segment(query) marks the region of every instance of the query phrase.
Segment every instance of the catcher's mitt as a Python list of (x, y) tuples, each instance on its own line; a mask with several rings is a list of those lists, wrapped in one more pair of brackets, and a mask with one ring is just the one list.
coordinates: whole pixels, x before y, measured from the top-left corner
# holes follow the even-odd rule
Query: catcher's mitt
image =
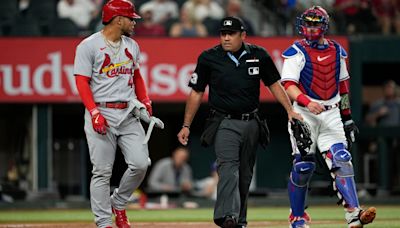
[(306, 123), (296, 119), (293, 119), (291, 123), (291, 128), (294, 138), (295, 136), (297, 146), (302, 156), (306, 156), (308, 152), (312, 143), (311, 136), (311, 132), (309, 127)]

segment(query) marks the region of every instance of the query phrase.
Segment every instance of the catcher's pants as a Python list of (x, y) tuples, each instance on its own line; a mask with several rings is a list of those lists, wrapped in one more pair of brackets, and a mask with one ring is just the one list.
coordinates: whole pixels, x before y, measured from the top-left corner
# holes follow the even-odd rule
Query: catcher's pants
[[(136, 188), (140, 185), (144, 178), (149, 164), (148, 155), (148, 149), (147, 144), (142, 144), (145, 137), (145, 132), (140, 122), (137, 118), (131, 117), (126, 118), (117, 128), (111, 127), (107, 128), (107, 134), (103, 135), (99, 134), (93, 130), (90, 115), (86, 110), (85, 117), (85, 126), (84, 128), (88, 142), (90, 157), (93, 166), (92, 173), (92, 177), (90, 185), (91, 205), (92, 211), (95, 216), (95, 222), (98, 227), (112, 226), (112, 218), (111, 203), (114, 208), (119, 209), (124, 209), (130, 196)], [(128, 167), (121, 179), (118, 191), (114, 191), (113, 196), (113, 203), (110, 199), (110, 182), (117, 145), (120, 147)]]
[(243, 225), (247, 225), (247, 201), (249, 192), (249, 188), (253, 174), (253, 168), (255, 164), (256, 156), (256, 152), (259, 142), (259, 127), (256, 120), (245, 121), (232, 119), (224, 119), (221, 123), (216, 134), (215, 142), (215, 150), (217, 159), (219, 180), (217, 188), (217, 197), (214, 212), (214, 221), (217, 225), (221, 225), (225, 216), (233, 216), (238, 219), (239, 224)]
[[(310, 153), (315, 153), (317, 146), (320, 152), (328, 151), (332, 145), (339, 143), (344, 143), (342, 144), (347, 145), (344, 129), (340, 114), (340, 109), (337, 107), (323, 112), (317, 115), (310, 112), (306, 107), (302, 107), (295, 103), (294, 104), (294, 111), (300, 113), (304, 119), (305, 122), (309, 125), (311, 133), (312, 144), (310, 148)], [(294, 154), (299, 152), (296, 145), (296, 141), (294, 137), (289, 122), (288, 128), (293, 151), (293, 155)]]

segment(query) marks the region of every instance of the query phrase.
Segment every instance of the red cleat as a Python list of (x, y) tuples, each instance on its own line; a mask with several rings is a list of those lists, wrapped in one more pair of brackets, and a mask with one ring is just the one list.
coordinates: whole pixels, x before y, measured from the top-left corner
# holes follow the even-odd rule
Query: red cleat
[(112, 208), (112, 211), (115, 216), (115, 221), (118, 228), (129, 228), (131, 227), (126, 214), (126, 210), (125, 209), (121, 210), (118, 210), (114, 208)]
[[(311, 219), (308, 213), (306, 212), (304, 212), (303, 216), (300, 217), (303, 219), (308, 223), (312, 220)], [(291, 213), (290, 213), (289, 217), (289, 221), (292, 222), (296, 220), (295, 216)]]

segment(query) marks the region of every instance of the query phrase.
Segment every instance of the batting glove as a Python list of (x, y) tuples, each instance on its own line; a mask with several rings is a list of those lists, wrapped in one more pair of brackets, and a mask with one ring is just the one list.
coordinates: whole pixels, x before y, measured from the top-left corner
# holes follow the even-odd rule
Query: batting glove
[(345, 134), (347, 141), (348, 146), (347, 147), (348, 150), (351, 150), (352, 146), (352, 142), (353, 144), (356, 140), (356, 135), (359, 134), (359, 130), (354, 121), (350, 119), (344, 122), (344, 128)]
[(150, 99), (148, 98), (146, 98), (141, 101), (144, 105), (145, 105), (146, 109), (150, 116), (152, 116), (152, 103)]
[(94, 109), (90, 111), (92, 122), (93, 129), (98, 133), (104, 135), (105, 135), (107, 130), (108, 124), (106, 120), (103, 115), (99, 112), (99, 110), (95, 108), (96, 109)]

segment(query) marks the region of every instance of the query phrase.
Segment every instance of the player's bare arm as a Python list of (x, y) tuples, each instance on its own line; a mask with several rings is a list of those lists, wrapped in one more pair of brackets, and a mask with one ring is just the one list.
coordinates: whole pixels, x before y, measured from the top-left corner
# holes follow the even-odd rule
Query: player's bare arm
[(190, 126), (197, 111), (201, 103), (201, 102), (204, 92), (198, 92), (194, 90), (192, 90), (187, 100), (187, 104), (185, 108), (185, 111), (183, 124), (182, 128), (178, 134), (178, 139), (181, 144), (186, 145), (187, 145), (188, 139), (190, 132)]
[(286, 89), (287, 94), (288, 94), (291, 99), (292, 100), (296, 101), (304, 105), (308, 108), (310, 112), (317, 115), (325, 110), (324, 106), (322, 104), (315, 102), (311, 100), (304, 94), (301, 91), (295, 84), (290, 84)]
[(294, 113), (293, 107), (289, 98), (287, 94), (279, 81), (278, 81), (268, 87), (276, 99), (280, 102), (287, 112), (289, 121), (292, 121), (293, 117), (295, 119), (301, 120), (302, 121), (303, 119), (301, 115), (295, 112)]

